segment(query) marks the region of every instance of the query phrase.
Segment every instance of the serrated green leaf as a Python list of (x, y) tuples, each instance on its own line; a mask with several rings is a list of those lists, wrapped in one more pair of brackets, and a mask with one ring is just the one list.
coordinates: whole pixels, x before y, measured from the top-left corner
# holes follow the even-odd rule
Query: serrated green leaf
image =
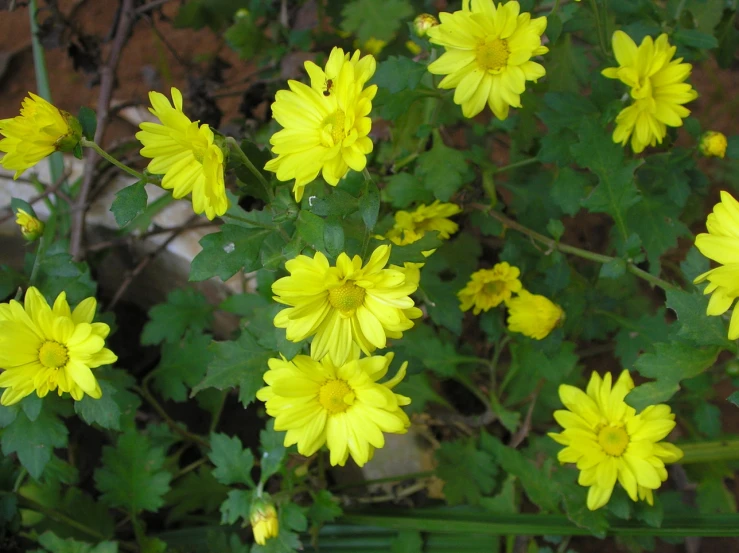
[(260, 464), (260, 481), (265, 482), (269, 477), (278, 472), (281, 467), (287, 451), (284, 445), (284, 433), (275, 431), (274, 428), (274, 419), (271, 419), (267, 424), (266, 428), (260, 432), (261, 459)]
[(359, 211), (366, 228), (370, 231), (373, 230), (377, 222), (380, 208), (380, 194), (376, 184), (372, 181), (368, 181), (366, 189), (360, 198), (358, 203)]
[(344, 230), (338, 217), (331, 216), (326, 219), (324, 227), (324, 233), (323, 237), (326, 250), (331, 256), (335, 257), (344, 251)]
[(66, 447), (68, 431), (65, 426), (50, 409), (44, 409), (35, 421), (31, 421), (23, 411), (18, 412), (14, 420), (4, 429), (0, 442), (3, 454), (8, 455), (16, 453), (22, 465), (34, 479), (38, 480), (42, 475), (47, 464), (51, 458), (54, 448)]
[(600, 278), (614, 279), (619, 278), (625, 274), (627, 264), (625, 260), (621, 258), (614, 258), (613, 260), (602, 265), (599, 274)]
[(390, 93), (395, 94), (404, 90), (413, 90), (417, 87), (427, 70), (425, 65), (414, 61), (408, 57), (400, 56), (389, 56), (386, 60), (380, 63), (373, 78), (373, 82), (382, 88), (388, 89)]
[(146, 345), (153, 345), (163, 342), (178, 343), (188, 330), (199, 334), (212, 324), (212, 308), (205, 297), (195, 289), (187, 288), (173, 290), (168, 294), (166, 303), (154, 306), (149, 313), (149, 320), (144, 327), (141, 337), (141, 344)]
[(162, 348), (162, 356), (153, 374), (153, 385), (159, 391), (163, 398), (178, 402), (187, 401), (189, 388), (193, 387), (203, 380), (207, 368), (213, 357), (212, 352), (208, 349), (212, 338), (208, 335), (190, 333), (181, 343), (163, 343)]
[(210, 346), (214, 356), (209, 366), (205, 377), (198, 385), (193, 388), (193, 393), (212, 387), (223, 390), (239, 386), (239, 399), (246, 407), (255, 399), (257, 391), (264, 385), (262, 377), (267, 368), (267, 361), (273, 354), (259, 345), (252, 335), (244, 331), (237, 340), (224, 342), (215, 342)]
[(225, 282), (240, 270), (251, 271), (261, 268), (259, 256), (262, 244), (273, 231), (267, 229), (246, 227), (234, 224), (226, 224), (221, 227), (221, 232), (206, 235), (200, 240), (201, 252), (196, 255), (192, 262), (189, 277), (191, 281), (201, 281), (216, 276)]
[(111, 205), (110, 211), (114, 214), (117, 224), (121, 227), (125, 226), (146, 209), (148, 200), (148, 195), (145, 188), (145, 182), (141, 181), (122, 189), (116, 193), (115, 198)]
[(420, 179), (414, 175), (409, 173), (399, 173), (391, 176), (387, 179), (384, 191), (393, 207), (403, 209), (408, 207), (415, 203), (431, 203), (435, 197), (429, 190), (425, 189)]
[(678, 320), (676, 324), (678, 329), (677, 336), (690, 341), (698, 345), (729, 347), (730, 343), (727, 336), (727, 330), (720, 317), (710, 316), (706, 314), (708, 303), (708, 297), (698, 293), (693, 293), (680, 290), (669, 290), (666, 294), (667, 298), (666, 303), (667, 307), (675, 312)]
[(364, 43), (372, 38), (388, 42), (394, 37), (395, 33), (399, 30), (403, 20), (413, 15), (413, 8), (407, 0), (354, 0), (344, 5), (341, 13), (343, 18), (341, 25), (343, 31), (355, 34), (360, 42)]
[(440, 448), (436, 450), (435, 455), (437, 463), (436, 475), (445, 482), (444, 489), (445, 498), (450, 505), (465, 503), (472, 505), (478, 504), (483, 495), (491, 492), (495, 482), (494, 478), (497, 472), (497, 462), (490, 454), (477, 448), (474, 439), (461, 439), (453, 442), (443, 442)]
[(251, 504), (253, 492), (239, 489), (231, 489), (227, 495), (227, 499), (223, 501), (220, 508), (221, 516), (221, 524), (234, 524), (240, 519), (247, 521), (249, 520)]
[(64, 539), (59, 537), (51, 531), (45, 531), (38, 539), (40, 545), (49, 553), (118, 553), (118, 544), (115, 542), (105, 541), (94, 545), (69, 538)]
[(110, 383), (104, 380), (98, 380), (102, 391), (102, 396), (99, 400), (86, 395), (79, 401), (75, 401), (74, 406), (75, 411), (88, 425), (97, 424), (102, 428), (107, 429), (120, 430), (120, 423), (121, 411), (119, 406), (116, 402), (115, 396), (117, 392), (116, 388)]
[(308, 511), (308, 518), (314, 526), (319, 526), (328, 522), (332, 522), (343, 513), (338, 501), (331, 493), (326, 490), (320, 490), (313, 495), (313, 502)]
[(210, 437), (211, 450), (208, 455), (210, 460), (216, 467), (213, 471), (213, 476), (223, 485), (242, 484), (253, 487), (254, 483), (250, 473), (254, 463), (254, 458), (251, 450), (244, 448), (240, 439), (236, 436), (230, 437), (224, 434), (212, 433)]
[(202, 467), (196, 472), (191, 472), (176, 481), (175, 485), (165, 497), (166, 505), (171, 507), (167, 515), (168, 524), (181, 520), (191, 513), (200, 512), (207, 515), (215, 512), (224, 501), (229, 488), (217, 482), (210, 468)]
[(324, 219), (306, 210), (301, 210), (298, 216), (296, 228), (299, 235), (306, 244), (316, 251), (325, 251), (326, 247), (324, 241), (325, 223)]
[(563, 342), (555, 353), (551, 353), (536, 349), (532, 343), (521, 343), (510, 346), (514, 362), (522, 374), (534, 375), (555, 383), (561, 383), (570, 374), (577, 364), (578, 356), (574, 353), (575, 344), (571, 342)]
[(698, 484), (697, 497), (698, 511), (702, 514), (733, 513), (737, 512), (736, 500), (733, 493), (728, 490), (722, 478), (710, 476)]
[(469, 171), (464, 154), (460, 151), (446, 146), (440, 136), (436, 135), (432, 148), (419, 156), (416, 167), (416, 174), (422, 181), (425, 188), (433, 193), (436, 198), (444, 202), (448, 201), (469, 178)]
[(482, 498), (480, 502), (480, 506), (487, 511), (497, 514), (513, 514), (517, 512), (516, 503), (516, 488), (515, 484), (516, 478), (514, 475), (508, 475), (499, 493), (495, 496)]
[(164, 496), (170, 489), (171, 474), (163, 469), (165, 459), (164, 450), (159, 447), (152, 447), (147, 436), (133, 431), (129, 431), (120, 435), (115, 447), (107, 446), (103, 448), (102, 459), (102, 467), (96, 470), (94, 475), (97, 488), (102, 494), (102, 500), (111, 506), (123, 508), (128, 512), (135, 513), (144, 510), (155, 512), (164, 504)]

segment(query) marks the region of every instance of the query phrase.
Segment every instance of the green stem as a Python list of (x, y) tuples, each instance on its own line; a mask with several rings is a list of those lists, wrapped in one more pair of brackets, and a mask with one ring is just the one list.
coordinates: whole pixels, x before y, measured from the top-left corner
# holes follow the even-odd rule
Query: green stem
[(179, 434), (185, 439), (206, 448), (210, 448), (209, 442), (201, 436), (192, 433), (186, 430), (169, 416), (164, 409), (149, 391), (146, 387), (138, 386), (134, 386), (133, 389), (135, 391), (145, 399), (164, 420), (169, 427), (175, 432)]
[(236, 140), (232, 137), (227, 137), (226, 142), (238, 156), (251, 173), (256, 177), (264, 188), (270, 203), (274, 201), (274, 194), (270, 185), (261, 173), (246, 155)]
[[(613, 261), (617, 258), (600, 254), (565, 244), (549, 238), (528, 228), (505, 216), (498, 212), (492, 210), (487, 206), (478, 206), (490, 216), (496, 219), (505, 226), (528, 236), (534, 240), (547, 246), (551, 249), (570, 254), (593, 261), (605, 264)], [(670, 283), (643, 270), (634, 265), (632, 261), (626, 260), (626, 266), (627, 270), (636, 276), (646, 281), (667, 291), (672, 290), (678, 290), (679, 288)]]
[(29, 286), (33, 285), (38, 275), (42, 258), (45, 253), (46, 248), (46, 244), (44, 236), (41, 236), (38, 241), (38, 246), (37, 251), (29, 280)]
[(607, 46), (607, 42), (605, 36), (605, 31), (603, 23), (601, 20), (600, 10), (598, 6), (598, 0), (590, 0), (591, 6), (593, 10), (596, 21), (597, 33), (601, 49), (604, 56), (608, 56), (609, 55)]
[(722, 461), (735, 461), (739, 460), (739, 440), (724, 440), (726, 441), (705, 442), (681, 444), (677, 444), (682, 450), (685, 456), (678, 462), (681, 464), (706, 463), (710, 463)]
[(482, 402), (485, 407), (487, 411), (492, 411), (490, 400), (487, 395), (482, 392), (474, 383), (464, 375), (458, 373), (454, 378), (472, 393), (476, 398)]
[(529, 165), (540, 162), (538, 158), (534, 157), (518, 161), (498, 168), (494, 168), (494, 174), (498, 174)]
[(80, 142), (81, 146), (90, 148), (107, 161), (135, 178), (144, 181), (148, 181), (147, 176), (131, 168), (119, 161), (105, 151), (96, 143), (85, 138), (82, 138)]
[(555, 0), (554, 6), (553, 6), (551, 11), (550, 12), (547, 17), (551, 17), (552, 16), (556, 13), (558, 9), (560, 4), (560, 0)]
[(493, 356), (489, 365), (490, 367), (491, 391), (491, 395), (494, 394), (497, 387), (496, 378), (496, 372), (500, 357), (506, 346), (507, 346), (511, 339), (509, 335), (504, 335), (495, 345)]

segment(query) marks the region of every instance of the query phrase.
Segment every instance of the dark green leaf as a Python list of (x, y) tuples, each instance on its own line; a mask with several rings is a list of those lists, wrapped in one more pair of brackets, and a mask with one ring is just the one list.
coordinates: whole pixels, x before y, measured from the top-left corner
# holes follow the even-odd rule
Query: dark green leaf
[(666, 306), (676, 313), (678, 320), (676, 324), (678, 329), (677, 336), (690, 341), (698, 345), (713, 345), (725, 347), (730, 345), (727, 335), (727, 330), (720, 317), (708, 316), (706, 312), (708, 304), (708, 297), (698, 293), (693, 293), (680, 290), (669, 290), (666, 295), (667, 297)]
[(215, 512), (226, 498), (228, 487), (221, 484), (215, 479), (213, 473), (209, 468), (202, 467), (196, 472), (190, 472), (180, 479), (176, 480), (176, 484), (165, 498), (167, 506), (172, 506), (167, 515), (167, 523), (181, 520), (191, 513), (201, 512), (207, 515)]
[(248, 522), (250, 515), (250, 510), (253, 492), (239, 489), (233, 489), (228, 492), (227, 499), (224, 500), (220, 508), (221, 516), (221, 524), (235, 524), (240, 518)]
[(702, 50), (710, 50), (718, 47), (718, 40), (711, 34), (694, 29), (679, 29), (671, 35), (671, 37), (675, 44), (688, 46), (694, 48)]
[(366, 227), (369, 231), (373, 230), (377, 222), (380, 208), (380, 194), (376, 184), (372, 181), (367, 181), (367, 189), (359, 199), (359, 210)]
[(68, 432), (66, 426), (48, 409), (44, 409), (35, 421), (31, 421), (24, 412), (18, 412), (14, 420), (3, 431), (1, 441), (2, 451), (5, 456), (15, 453), (23, 466), (34, 479), (38, 480), (41, 476), (52, 455), (53, 449), (66, 446)]
[(117, 192), (111, 206), (110, 210), (114, 215), (117, 223), (121, 228), (127, 224), (146, 209), (148, 200), (148, 195), (146, 191), (144, 182), (140, 181)]
[(398, 208), (406, 208), (415, 203), (431, 203), (435, 197), (430, 191), (425, 189), (419, 178), (409, 173), (400, 173), (389, 176), (384, 191), (387, 195), (392, 206)]
[(101, 542), (94, 546), (88, 543), (83, 542), (70, 538), (64, 539), (57, 536), (52, 531), (45, 531), (38, 539), (39, 544), (49, 553), (118, 553), (118, 544), (114, 542), (108, 541)]
[(470, 174), (464, 155), (461, 151), (447, 147), (438, 135), (434, 140), (433, 147), (428, 151), (421, 154), (418, 158), (416, 169), (416, 173), (421, 179), (425, 188), (431, 191), (437, 199), (445, 202), (450, 200), (463, 184), (469, 180)]
[(331, 216), (325, 222), (323, 239), (327, 251), (330, 255), (335, 257), (344, 251), (344, 230), (339, 219), (337, 217)]
[(406, 89), (413, 90), (417, 87), (427, 70), (425, 65), (414, 61), (408, 57), (402, 56), (389, 56), (388, 59), (380, 63), (372, 81), (380, 87), (389, 90), (393, 95)]
[(275, 431), (274, 428), (274, 419), (271, 419), (267, 424), (266, 428), (260, 432), (260, 443), (262, 452), (260, 466), (260, 482), (266, 482), (269, 477), (278, 472), (282, 465), (286, 454), (286, 448), (284, 445), (284, 433)]
[(561, 208), (563, 212), (569, 215), (575, 215), (580, 209), (582, 200), (586, 195), (585, 191), (590, 184), (590, 180), (587, 174), (583, 172), (578, 172), (568, 167), (564, 167), (558, 173), (552, 185), (551, 192), (552, 200)]
[(82, 128), (83, 136), (90, 141), (94, 141), (97, 127), (97, 119), (96, 112), (92, 109), (86, 106), (81, 106), (78, 113), (77, 117)]
[(213, 471), (213, 476), (221, 483), (225, 485), (242, 484), (253, 487), (254, 483), (250, 474), (255, 460), (250, 449), (244, 449), (241, 440), (236, 436), (230, 437), (224, 434), (212, 433), (210, 437), (211, 450), (208, 455), (210, 460), (216, 467)]
[(314, 526), (319, 526), (328, 522), (332, 522), (343, 513), (339, 505), (338, 500), (334, 498), (332, 494), (326, 490), (321, 490), (313, 495), (313, 502), (308, 512), (308, 517)]
[(149, 313), (150, 320), (146, 323), (141, 336), (141, 343), (145, 345), (151, 345), (163, 342), (178, 343), (188, 329), (196, 333), (200, 333), (209, 327), (212, 321), (212, 308), (205, 297), (199, 292), (190, 288), (174, 289), (168, 294), (167, 302), (153, 307)]
[(384, 41), (390, 41), (399, 29), (403, 20), (413, 15), (413, 8), (407, 0), (354, 0), (345, 4), (341, 12), (343, 19), (340, 26), (343, 31), (356, 34), (361, 44), (372, 38)]
[(202, 250), (193, 260), (189, 277), (191, 281), (201, 281), (216, 276), (225, 282), (240, 270), (251, 271), (261, 268), (259, 256), (261, 247), (266, 238), (272, 234), (271, 230), (249, 227), (233, 224), (226, 224), (221, 227), (221, 232), (206, 235), (200, 241)]
[(116, 430), (120, 430), (120, 421), (121, 413), (119, 405), (116, 402), (115, 396), (117, 392), (116, 388), (110, 383), (103, 380), (99, 380), (99, 384), (102, 390), (103, 394), (100, 399), (94, 399), (86, 395), (79, 401), (75, 401), (74, 406), (75, 411), (88, 425), (97, 424), (102, 428)]
[(162, 397), (178, 402), (186, 401), (188, 397), (188, 390), (201, 382), (205, 375), (206, 369), (212, 359), (213, 355), (208, 348), (211, 343), (211, 337), (207, 335), (190, 333), (181, 343), (164, 343), (162, 347), (162, 357), (153, 375), (153, 385), (161, 393)]
[(494, 478), (497, 471), (497, 463), (494, 457), (482, 450), (478, 450), (473, 439), (461, 439), (453, 442), (442, 442), (441, 446), (435, 453), (437, 464), (436, 475), (445, 482), (444, 489), (444, 494), (448, 503), (452, 505), (467, 503), (471, 505), (478, 504), (483, 495), (491, 492), (495, 482)]
[(313, 249), (317, 251), (325, 251), (324, 235), (325, 229), (325, 223), (324, 219), (306, 210), (301, 210), (298, 216), (297, 223), (297, 231), (300, 237)]

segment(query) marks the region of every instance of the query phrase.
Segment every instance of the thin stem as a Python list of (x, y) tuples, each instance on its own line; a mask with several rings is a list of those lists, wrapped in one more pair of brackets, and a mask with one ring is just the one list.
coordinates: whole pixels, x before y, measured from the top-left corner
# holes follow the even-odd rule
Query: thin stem
[(85, 138), (81, 138), (80, 144), (84, 147), (88, 147), (92, 149), (108, 162), (114, 165), (135, 178), (139, 180), (147, 181), (147, 176), (131, 168), (119, 161), (105, 151), (96, 143)]
[(557, 11), (559, 7), (560, 3), (560, 0), (555, 0), (554, 6), (552, 8), (548, 16), (549, 17), (553, 16)]
[(509, 335), (504, 335), (495, 345), (493, 356), (489, 365), (490, 369), (491, 391), (491, 395), (494, 394), (497, 387), (496, 378), (496, 373), (499, 360), (502, 353), (505, 349), (511, 339)]
[(680, 464), (707, 463), (713, 463), (721, 461), (734, 461), (739, 460), (739, 440), (724, 440), (726, 441), (705, 442), (681, 444), (677, 444), (682, 450), (684, 454), (683, 458), (679, 462)]
[(204, 457), (196, 461), (195, 461), (184, 467), (173, 476), (173, 480), (178, 479), (191, 472), (195, 470), (204, 464), (207, 463), (208, 459)]
[(226, 398), (228, 394), (228, 390), (221, 391), (221, 396), (216, 410), (213, 415), (209, 429), (209, 433), (213, 433), (216, 429), (220, 420), (225, 404)]
[[(617, 258), (600, 254), (565, 244), (549, 238), (528, 228), (505, 216), (500, 213), (490, 209), (489, 206), (475, 205), (480, 209), (499, 221), (505, 226), (528, 236), (534, 240), (547, 246), (552, 250), (556, 250), (596, 262), (605, 264), (613, 261)], [(626, 269), (633, 274), (646, 281), (667, 291), (672, 290), (678, 290), (679, 288), (670, 283), (639, 268), (630, 260), (626, 260)]]
[(538, 158), (534, 157), (518, 161), (498, 168), (494, 168), (494, 174), (498, 174), (529, 165), (540, 162)]
[(243, 163), (249, 170), (259, 181), (264, 188), (271, 203), (274, 199), (274, 194), (270, 185), (261, 173), (246, 155), (236, 140), (232, 137), (227, 137), (226, 142), (239, 157)]
[(42, 259), (46, 249), (46, 243), (43, 235), (38, 239), (38, 246), (37, 251), (29, 280), (29, 286), (33, 285), (38, 275), (38, 272), (40, 268), (41, 260)]
[(198, 435), (192, 433), (186, 430), (170, 417), (152, 394), (144, 387), (138, 386), (134, 386), (133, 389), (146, 400), (163, 419), (170, 428), (175, 432), (179, 434), (185, 439), (195, 443), (205, 448), (211, 447), (206, 439)]
[(608, 56), (608, 49), (606, 44), (605, 33), (601, 19), (600, 11), (598, 5), (598, 0), (591, 0), (590, 2), (593, 10), (596, 21), (597, 34), (602, 52), (604, 56)]

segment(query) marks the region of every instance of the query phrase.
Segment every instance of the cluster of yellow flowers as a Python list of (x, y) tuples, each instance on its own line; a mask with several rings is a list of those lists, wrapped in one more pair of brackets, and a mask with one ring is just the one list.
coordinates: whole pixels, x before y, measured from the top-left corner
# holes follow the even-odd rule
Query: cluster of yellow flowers
[(562, 308), (544, 296), (533, 294), (523, 288), (519, 279), (520, 269), (505, 262), (496, 264), (492, 269), (482, 269), (472, 274), (467, 286), (458, 293), (461, 303), (460, 307), (464, 312), (472, 309), (475, 315), (485, 312), (504, 303), (509, 311), (507, 322), (509, 331), (521, 333), (536, 340), (542, 340), (565, 318)]

